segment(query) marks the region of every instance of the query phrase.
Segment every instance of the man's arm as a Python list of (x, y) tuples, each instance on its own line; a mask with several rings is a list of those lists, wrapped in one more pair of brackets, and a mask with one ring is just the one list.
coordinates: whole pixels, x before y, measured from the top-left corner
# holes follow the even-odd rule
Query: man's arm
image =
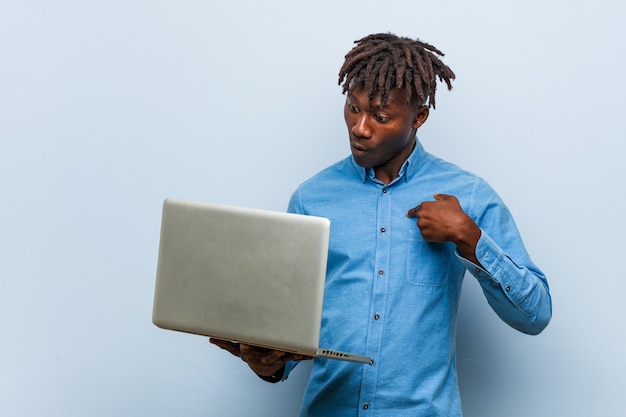
[(435, 201), (425, 202), (407, 212), (407, 217), (418, 217), (417, 224), (425, 240), (431, 242), (451, 242), (455, 243), (462, 262), (472, 275), (477, 278), (490, 305), (502, 320), (517, 330), (530, 334), (538, 334), (545, 328), (551, 319), (552, 311), (551, 299), (545, 276), (529, 259), (510, 214), (503, 204), (493, 204), (496, 209), (480, 210), (483, 221), (488, 229), (498, 239), (497, 243), (464, 212), (455, 196), (436, 194)]

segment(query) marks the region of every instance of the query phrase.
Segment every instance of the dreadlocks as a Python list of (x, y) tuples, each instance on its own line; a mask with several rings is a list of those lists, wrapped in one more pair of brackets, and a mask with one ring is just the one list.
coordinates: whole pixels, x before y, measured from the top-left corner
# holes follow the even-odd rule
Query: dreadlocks
[(436, 77), (446, 82), (449, 91), (452, 87), (451, 80), (455, 78), (453, 71), (440, 60), (437, 55), (444, 57), (443, 53), (433, 46), (421, 41), (389, 34), (372, 34), (354, 42), (356, 46), (345, 56), (345, 61), (339, 73), (339, 84), (343, 84), (343, 94), (358, 87), (364, 87), (368, 93), (370, 102), (376, 94), (380, 94), (383, 104), (387, 102), (388, 96), (392, 89), (406, 89), (409, 103), (417, 99), (421, 105), (426, 104), (435, 108)]

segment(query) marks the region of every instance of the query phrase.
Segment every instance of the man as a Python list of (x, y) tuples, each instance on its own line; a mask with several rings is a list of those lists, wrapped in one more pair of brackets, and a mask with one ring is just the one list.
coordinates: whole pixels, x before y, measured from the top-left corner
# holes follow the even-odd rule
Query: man
[[(513, 220), (505, 205), (485, 181), (426, 152), (416, 137), (417, 130), (427, 121), (430, 106), (434, 108), (437, 77), (450, 88), (454, 73), (438, 58), (444, 54), (430, 44), (389, 34), (375, 34), (356, 41), (338, 75), (346, 98), (344, 113), (350, 140), (351, 156), (327, 168), (303, 184), (294, 192), (289, 205), (290, 212), (327, 217), (332, 222), (320, 345), (371, 356), (375, 360), (371, 366), (316, 358), (301, 407), (300, 416), (461, 416), (455, 358), (455, 327), (462, 282), (466, 269), (478, 280), (491, 307), (506, 323), (523, 332), (535, 335), (543, 330), (551, 318), (551, 300), (545, 275), (531, 262)], [(241, 358), (262, 378), (272, 381), (285, 380), (301, 356), (212, 340), (216, 344)]]

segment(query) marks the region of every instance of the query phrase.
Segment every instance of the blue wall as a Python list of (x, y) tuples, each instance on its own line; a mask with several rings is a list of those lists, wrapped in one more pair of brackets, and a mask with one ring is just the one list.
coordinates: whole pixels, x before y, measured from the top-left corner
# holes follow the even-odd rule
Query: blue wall
[(104, 2), (65, 0), (54, 1), (0, 1), (0, 415), (7, 416), (293, 416), (306, 381), (307, 365), (297, 370), (286, 384), (270, 385), (258, 380), (241, 362), (214, 348), (204, 338), (160, 330), (150, 323), (162, 199), (169, 196), (283, 211), (296, 184), (349, 153), (336, 74), (353, 40), (372, 32), (389, 31), (431, 42), (444, 51), (457, 77), (452, 93), (440, 87), (436, 109), (418, 135), (428, 150), (485, 177), (509, 203), (535, 262), (548, 274), (554, 298), (554, 321), (540, 337), (524, 336), (503, 325), (489, 309), (473, 279), (466, 279), (459, 332), (459, 365), (465, 413), (467, 417), (587, 416), (615, 415), (625, 408), (622, 396), (626, 372), (623, 350), (625, 309), (620, 297), (626, 290), (623, 261), (625, 153), (624, 136), (626, 52), (626, 5), (617, 1), (403, 1), (231, 2), (119, 0)]

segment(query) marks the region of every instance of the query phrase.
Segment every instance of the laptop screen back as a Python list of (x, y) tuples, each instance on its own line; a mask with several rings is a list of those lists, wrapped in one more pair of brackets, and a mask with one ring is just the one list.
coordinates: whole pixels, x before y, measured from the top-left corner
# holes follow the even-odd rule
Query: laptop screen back
[(153, 322), (159, 327), (311, 355), (318, 349), (330, 225), (329, 219), (316, 217), (172, 199), (164, 201), (153, 314)]

